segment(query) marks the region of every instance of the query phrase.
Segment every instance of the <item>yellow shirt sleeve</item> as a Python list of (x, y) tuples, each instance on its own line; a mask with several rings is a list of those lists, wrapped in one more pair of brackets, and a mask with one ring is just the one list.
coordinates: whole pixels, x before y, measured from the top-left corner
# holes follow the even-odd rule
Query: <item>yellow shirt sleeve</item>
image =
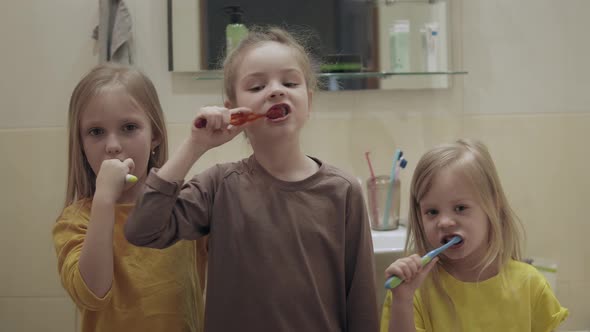
[(550, 332), (556, 330), (559, 325), (566, 319), (569, 313), (567, 309), (562, 307), (552, 291), (548, 283), (545, 281), (541, 288), (540, 293), (533, 307), (532, 318), (532, 332)]
[(82, 202), (68, 207), (64, 210), (54, 226), (52, 231), (54, 244), (57, 255), (58, 265), (58, 272), (63, 286), (69, 294), (73, 301), (81, 308), (93, 311), (101, 310), (110, 300), (113, 294), (110, 289), (103, 298), (97, 297), (88, 287), (83, 278), (79, 270), (79, 262), (81, 251), (86, 235), (89, 218), (89, 208)]

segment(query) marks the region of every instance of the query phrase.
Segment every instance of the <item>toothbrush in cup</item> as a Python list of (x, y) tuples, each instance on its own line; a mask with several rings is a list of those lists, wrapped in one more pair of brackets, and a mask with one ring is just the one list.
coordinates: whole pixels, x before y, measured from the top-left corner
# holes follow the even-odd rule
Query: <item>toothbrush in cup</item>
[(401, 149), (396, 149), (393, 160), (389, 186), (387, 193), (387, 198), (386, 198), (384, 210), (382, 222), (383, 225), (387, 225), (390, 212), (391, 208), (392, 208), (391, 204), (393, 196), (394, 186), (395, 186), (396, 172), (398, 167), (398, 163), (402, 157), (403, 153)]
[[(461, 242), (462, 238), (459, 235), (455, 236), (448, 242), (442, 246), (429, 252), (421, 258), (421, 265), (424, 266), (433, 260), (437, 256), (445, 250), (454, 245)], [(385, 289), (391, 289), (395, 288), (401, 284), (405, 280), (403, 280), (396, 276), (390, 276), (385, 283)]]
[(365, 157), (367, 161), (370, 173), (370, 179), (371, 183), (368, 187), (369, 203), (371, 218), (375, 223), (380, 218), (377, 205), (377, 197), (375, 185), (376, 185), (375, 180), (376, 178), (374, 170), (369, 156), (370, 152), (366, 150)]

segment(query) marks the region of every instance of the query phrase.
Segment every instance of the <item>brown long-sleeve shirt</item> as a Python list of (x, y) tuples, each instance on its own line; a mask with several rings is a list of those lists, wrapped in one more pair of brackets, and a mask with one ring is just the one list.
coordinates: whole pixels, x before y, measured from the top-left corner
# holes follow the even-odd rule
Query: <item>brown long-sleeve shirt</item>
[(125, 233), (130, 243), (163, 249), (181, 239), (195, 239), (210, 233), (205, 331), (378, 331), (378, 313), (375, 293), (373, 252), (370, 230), (360, 185), (357, 180), (338, 169), (314, 159), (321, 166), (318, 172), (303, 181), (285, 182), (272, 177), (252, 156), (239, 162), (217, 165), (198, 175), (185, 184), (165, 181), (152, 172), (146, 182), (146, 187), (125, 227)]

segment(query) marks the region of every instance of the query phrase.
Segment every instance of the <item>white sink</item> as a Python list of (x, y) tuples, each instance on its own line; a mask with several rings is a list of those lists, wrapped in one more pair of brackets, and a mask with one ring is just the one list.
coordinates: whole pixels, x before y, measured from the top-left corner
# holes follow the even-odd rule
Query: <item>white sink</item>
[(406, 228), (401, 225), (398, 229), (390, 231), (380, 231), (372, 230), (373, 248), (376, 254), (382, 253), (395, 252), (403, 251), (406, 241)]
[(384, 272), (387, 267), (396, 260), (404, 256), (404, 248), (406, 241), (406, 235), (407, 229), (401, 225), (398, 229), (391, 231), (379, 231), (371, 230), (374, 250), (375, 267), (376, 271), (375, 276), (376, 280), (377, 300), (379, 304), (382, 304), (386, 294), (384, 287), (385, 279)]

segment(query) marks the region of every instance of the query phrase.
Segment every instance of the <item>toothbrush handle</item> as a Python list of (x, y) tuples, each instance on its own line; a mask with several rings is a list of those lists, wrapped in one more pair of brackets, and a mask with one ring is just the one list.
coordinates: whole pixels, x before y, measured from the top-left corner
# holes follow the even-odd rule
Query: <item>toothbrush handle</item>
[[(247, 122), (253, 121), (259, 118), (267, 116), (265, 114), (247, 113), (241, 112), (231, 114), (230, 119), (230, 125), (237, 126), (242, 125)], [(207, 120), (203, 118), (199, 118), (201, 119), (196, 120), (195, 125), (196, 128), (205, 128), (207, 124)]]
[[(394, 275), (387, 279), (385, 283), (385, 289), (393, 289), (400, 285), (404, 280)], [(421, 265), (424, 266), (429, 263), (432, 259), (428, 254), (421, 258)]]
[(400, 284), (404, 281), (395, 275), (391, 277), (387, 279), (387, 280), (385, 283), (385, 289), (393, 289), (400, 285)]
[(395, 183), (397, 164), (403, 152), (397, 148), (394, 154), (394, 158), (390, 178), (390, 182), (388, 187), (387, 196), (385, 203), (384, 211), (383, 216), (383, 225), (386, 225), (390, 211), (391, 207), (391, 203), (393, 196), (393, 192)]
[(125, 181), (131, 183), (136, 183), (138, 180), (139, 179), (135, 176), (131, 174), (127, 174), (125, 177)]

